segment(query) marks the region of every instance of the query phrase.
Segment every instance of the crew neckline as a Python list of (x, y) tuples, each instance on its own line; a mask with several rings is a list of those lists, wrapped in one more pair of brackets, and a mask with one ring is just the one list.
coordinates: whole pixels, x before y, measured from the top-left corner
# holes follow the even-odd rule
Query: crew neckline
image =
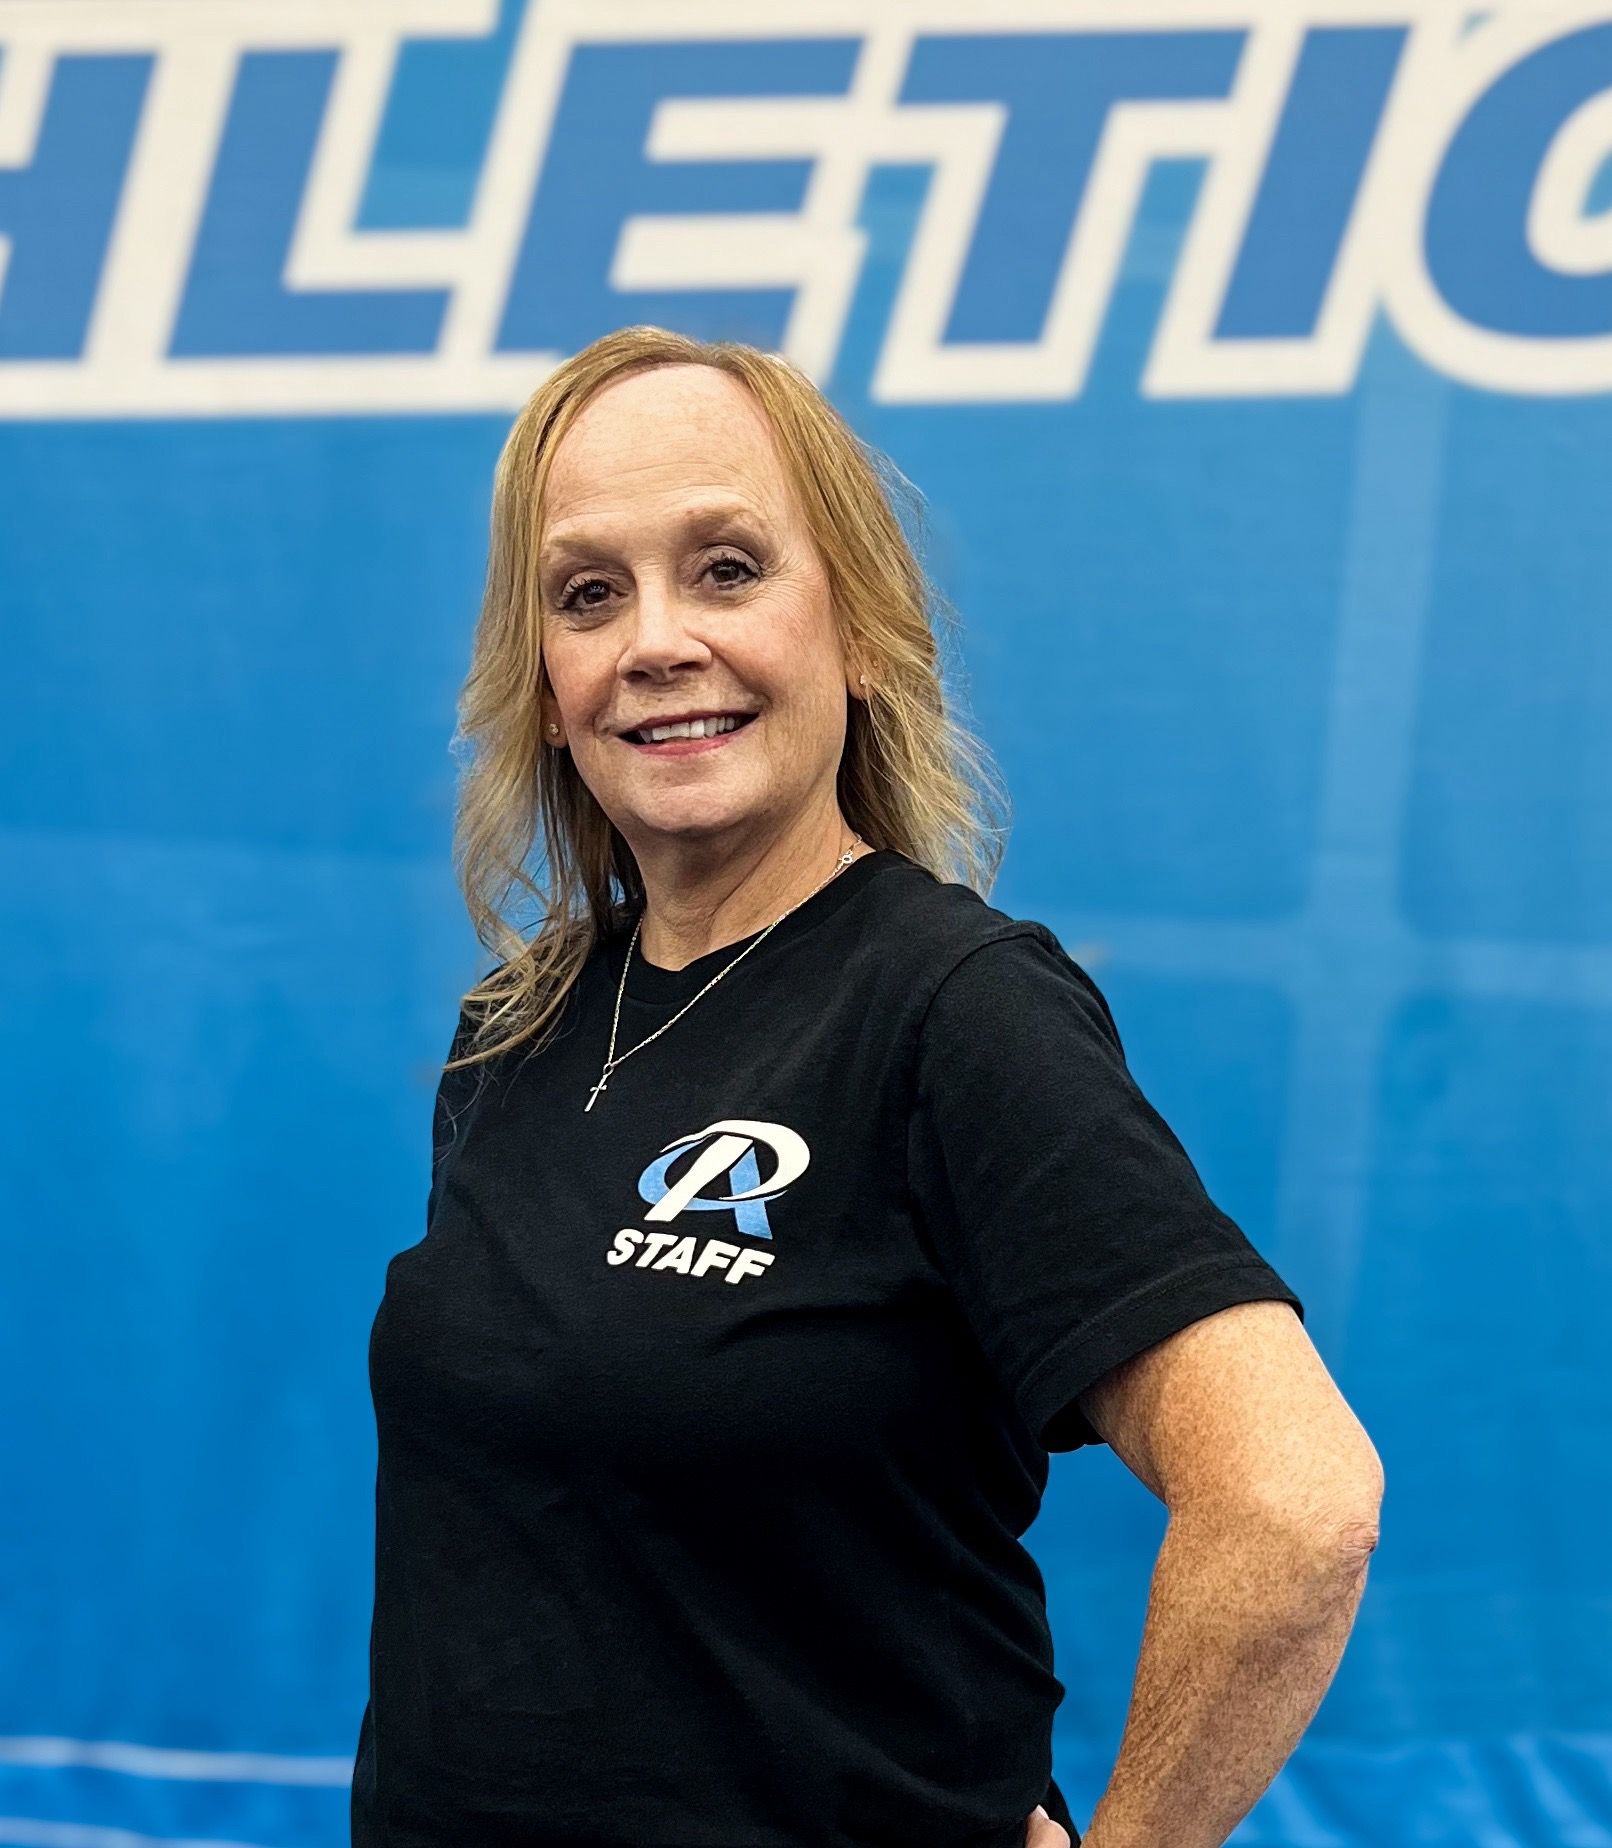
[[(785, 947), (797, 941), (843, 905), (880, 872), (897, 865), (912, 864), (906, 855), (894, 849), (879, 849), (856, 860), (803, 901), (769, 932), (766, 943), (749, 956), (746, 967), (759, 965)], [(676, 970), (649, 963), (636, 948), (628, 970), (623, 1000), (660, 1008), (690, 1000), (706, 983), (768, 929), (764, 925), (747, 936), (716, 948)], [(607, 964), (613, 987), (620, 979), (622, 958), (633, 933), (629, 922), (614, 938)]]

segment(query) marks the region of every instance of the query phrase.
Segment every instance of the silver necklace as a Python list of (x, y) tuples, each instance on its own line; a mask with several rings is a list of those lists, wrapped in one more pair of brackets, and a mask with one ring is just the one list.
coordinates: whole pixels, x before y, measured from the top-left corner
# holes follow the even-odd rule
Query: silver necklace
[(855, 847), (865, 843), (854, 833), (852, 847), (841, 854), (833, 870), (823, 882), (772, 922), (710, 980), (670, 1019), (643, 1040), (617, 1057), (615, 1047), (626, 977), (642, 925), (643, 913), (639, 915), (624, 959), (612, 1023), (609, 1050), (599, 1080), (592, 1089), (584, 1112), (590, 1111), (614, 1069), (634, 1053), (661, 1036), (770, 934), (773, 929), (853, 863)]

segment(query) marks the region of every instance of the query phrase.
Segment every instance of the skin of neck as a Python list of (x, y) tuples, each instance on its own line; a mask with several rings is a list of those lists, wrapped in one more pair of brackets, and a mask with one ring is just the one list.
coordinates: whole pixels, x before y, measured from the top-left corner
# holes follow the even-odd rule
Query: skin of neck
[(645, 910), (638, 940), (638, 952), (654, 966), (676, 971), (699, 957), (756, 933), (801, 902), (835, 873), (837, 857), (848, 850), (861, 859), (872, 849), (853, 840), (853, 831), (835, 803), (796, 826), (783, 838), (752, 839), (735, 848), (718, 836), (662, 842), (654, 852), (634, 853), (645, 888)]

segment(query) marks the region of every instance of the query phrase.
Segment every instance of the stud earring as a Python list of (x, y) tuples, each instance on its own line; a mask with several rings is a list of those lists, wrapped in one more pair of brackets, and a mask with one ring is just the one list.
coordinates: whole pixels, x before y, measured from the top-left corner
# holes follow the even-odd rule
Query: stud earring
[(557, 734), (559, 729), (557, 723), (552, 723), (552, 721), (547, 728), (550, 734)]

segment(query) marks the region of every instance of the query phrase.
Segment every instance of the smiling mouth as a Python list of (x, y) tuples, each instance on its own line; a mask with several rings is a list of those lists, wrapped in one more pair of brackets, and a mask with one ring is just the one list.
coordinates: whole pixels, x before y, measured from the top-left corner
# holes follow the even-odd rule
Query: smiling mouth
[[(664, 728), (652, 727), (619, 733), (623, 741), (638, 748), (654, 750), (676, 745), (690, 745), (714, 743), (730, 737), (747, 727), (758, 715), (754, 713), (720, 715), (723, 723), (716, 729), (693, 732), (681, 728), (662, 738), (652, 739), (649, 735), (650, 731)], [(704, 724), (709, 725), (714, 721), (706, 720)]]

